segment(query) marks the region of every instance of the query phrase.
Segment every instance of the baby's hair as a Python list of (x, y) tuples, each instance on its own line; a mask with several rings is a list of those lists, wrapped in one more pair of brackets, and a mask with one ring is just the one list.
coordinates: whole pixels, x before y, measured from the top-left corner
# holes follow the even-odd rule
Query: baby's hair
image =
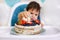
[(35, 10), (40, 11), (41, 7), (40, 7), (39, 3), (38, 3), (34, 1), (30, 2), (27, 6), (26, 10), (29, 11), (27, 10), (34, 9), (32, 10), (37, 9)]

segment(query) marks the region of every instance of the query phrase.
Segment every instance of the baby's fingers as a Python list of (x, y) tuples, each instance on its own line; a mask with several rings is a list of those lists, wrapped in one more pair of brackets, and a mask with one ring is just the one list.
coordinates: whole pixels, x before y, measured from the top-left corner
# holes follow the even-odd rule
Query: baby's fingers
[(28, 12), (23, 14), (25, 18), (26, 17), (27, 18), (29, 16)]
[(27, 18), (25, 17), (27, 17), (25, 13), (23, 13), (23, 17)]

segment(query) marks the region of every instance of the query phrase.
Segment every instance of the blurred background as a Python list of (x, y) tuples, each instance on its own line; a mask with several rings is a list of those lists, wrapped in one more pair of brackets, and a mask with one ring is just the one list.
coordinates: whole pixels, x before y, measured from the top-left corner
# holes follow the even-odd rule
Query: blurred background
[(60, 26), (60, 0), (0, 0), (0, 26), (8, 26), (9, 22), (8, 24), (11, 13), (11, 11), (15, 4), (21, 2), (26, 2), (35, 1), (39, 3), (40, 3), (41, 7), (41, 21), (42, 19), (45, 25), (49, 25)]

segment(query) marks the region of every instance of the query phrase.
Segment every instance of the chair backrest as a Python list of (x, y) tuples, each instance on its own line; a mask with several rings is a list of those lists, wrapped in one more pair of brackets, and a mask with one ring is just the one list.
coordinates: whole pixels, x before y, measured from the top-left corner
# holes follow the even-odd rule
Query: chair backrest
[[(17, 21), (18, 17), (18, 14), (23, 11), (24, 11), (24, 10), (27, 6), (27, 4), (24, 4), (20, 5), (14, 10), (11, 21), (11, 26), (14, 26)], [(40, 20), (40, 16), (38, 16), (39, 21)]]

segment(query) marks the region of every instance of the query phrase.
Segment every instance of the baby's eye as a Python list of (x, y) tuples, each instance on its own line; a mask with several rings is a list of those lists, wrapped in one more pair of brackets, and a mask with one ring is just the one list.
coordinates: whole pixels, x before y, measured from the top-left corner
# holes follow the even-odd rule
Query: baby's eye
[(38, 14), (35, 14), (36, 17)]
[(32, 12), (31, 14), (33, 14)]

